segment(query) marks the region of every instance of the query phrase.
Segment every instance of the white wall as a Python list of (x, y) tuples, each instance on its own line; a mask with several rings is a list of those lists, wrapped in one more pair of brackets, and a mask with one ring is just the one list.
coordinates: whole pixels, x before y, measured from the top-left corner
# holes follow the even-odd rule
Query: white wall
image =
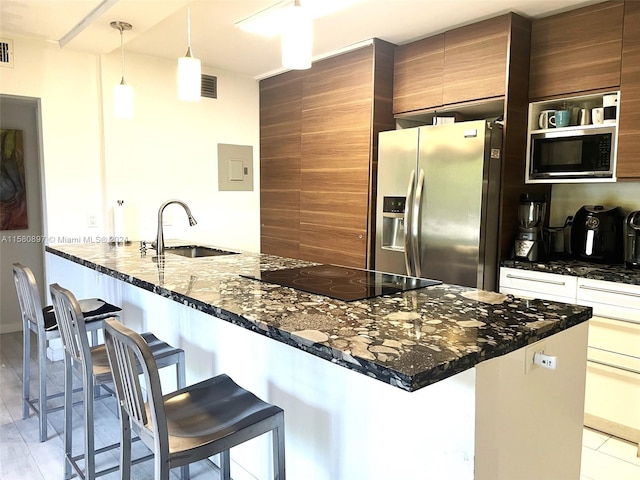
[[(192, 104), (178, 101), (175, 83), (177, 62), (126, 53), (125, 78), (135, 91), (135, 117), (129, 121), (114, 119), (111, 106), (113, 85), (120, 80), (120, 53), (116, 52), (102, 57), (60, 49), (55, 45), (39, 40), (14, 38), (15, 68), (0, 68), (0, 93), (41, 98), (46, 206), (45, 233), (55, 242), (112, 235), (112, 207), (118, 199), (124, 200), (126, 208), (126, 233), (132, 239), (152, 239), (155, 235), (158, 206), (166, 199), (178, 198), (188, 203), (199, 225), (189, 228), (184, 213), (173, 207), (166, 209), (174, 224), (165, 229), (165, 238), (186, 238), (232, 248), (259, 251), (259, 88), (254, 79), (203, 67), (203, 73), (218, 76), (218, 99), (206, 99)], [(217, 143), (249, 144), (254, 147), (254, 192), (219, 192), (217, 185)], [(99, 225), (93, 229), (88, 226), (88, 215), (96, 216)]]
[[(120, 54), (116, 53), (102, 58), (103, 97), (105, 142), (106, 214), (103, 223), (107, 232), (112, 233), (112, 209), (118, 199), (125, 200), (125, 232), (130, 238), (152, 240), (156, 233), (158, 208), (165, 200), (176, 198), (187, 202), (199, 224), (189, 228), (186, 215), (179, 206), (170, 206), (164, 212), (172, 225), (165, 226), (165, 238), (188, 238), (231, 248), (259, 251), (259, 88), (256, 80), (206, 68), (204, 73), (218, 76), (218, 99), (203, 98), (197, 104), (177, 100), (176, 62), (141, 55), (126, 55), (125, 80), (134, 88), (135, 112), (133, 121), (117, 119), (112, 114), (112, 86), (120, 80)], [(254, 146), (254, 190), (250, 192), (218, 192), (217, 143), (226, 143)]]
[(627, 213), (640, 209), (640, 183), (634, 182), (618, 182), (613, 183), (571, 184), (559, 184), (553, 185), (550, 205), (551, 209), (549, 225), (553, 227), (563, 226), (567, 216), (573, 216), (582, 205), (603, 205), (609, 207), (621, 206)]

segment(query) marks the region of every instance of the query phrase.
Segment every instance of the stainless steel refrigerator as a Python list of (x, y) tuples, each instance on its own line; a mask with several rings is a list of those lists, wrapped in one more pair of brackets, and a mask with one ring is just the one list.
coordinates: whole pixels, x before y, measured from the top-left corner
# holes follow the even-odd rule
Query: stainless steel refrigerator
[(502, 130), (500, 125), (482, 120), (411, 128), (379, 133), (375, 269), (380, 271), (441, 280), (447, 283), (469, 286), (489, 290), (495, 290), (497, 269)]

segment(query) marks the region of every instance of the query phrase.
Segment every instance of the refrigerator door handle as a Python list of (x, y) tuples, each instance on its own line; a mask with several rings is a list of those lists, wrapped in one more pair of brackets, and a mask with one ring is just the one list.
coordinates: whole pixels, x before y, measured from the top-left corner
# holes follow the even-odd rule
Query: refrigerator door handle
[(407, 191), (404, 216), (405, 236), (404, 252), (407, 275), (412, 276), (414, 275), (413, 268), (414, 263), (412, 260), (412, 238), (411, 229), (413, 214), (413, 200), (415, 185), (415, 170), (412, 170), (410, 176)]
[(413, 252), (412, 253), (415, 267), (415, 277), (422, 277), (420, 252), (421, 254), (421, 244), (420, 239), (421, 235), (422, 213), (422, 196), (424, 188), (424, 170), (421, 169), (418, 179), (412, 212), (412, 229), (411, 231)]

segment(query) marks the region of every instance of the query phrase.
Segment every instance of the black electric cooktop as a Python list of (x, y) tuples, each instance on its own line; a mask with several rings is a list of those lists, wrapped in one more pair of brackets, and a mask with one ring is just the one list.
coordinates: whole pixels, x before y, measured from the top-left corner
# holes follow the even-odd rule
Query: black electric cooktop
[(441, 284), (442, 282), (436, 280), (417, 278), (359, 269), (324, 264), (319, 265), (278, 270), (261, 271), (258, 276), (240, 275), (244, 277), (288, 287), (345, 301), (352, 301), (384, 295)]

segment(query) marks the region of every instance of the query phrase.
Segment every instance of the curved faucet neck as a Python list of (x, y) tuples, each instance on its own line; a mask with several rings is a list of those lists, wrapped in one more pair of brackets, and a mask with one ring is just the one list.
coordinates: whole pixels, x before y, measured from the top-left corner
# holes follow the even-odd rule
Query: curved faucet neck
[(173, 199), (175, 200), (169, 200), (163, 203), (160, 207), (158, 211), (158, 223), (157, 227), (156, 248), (156, 252), (158, 256), (164, 255), (165, 246), (164, 246), (163, 223), (163, 212), (166, 207), (171, 204), (175, 203), (181, 205), (185, 211), (188, 217), (190, 226), (192, 226), (197, 223), (192, 215), (189, 207), (182, 201)]

